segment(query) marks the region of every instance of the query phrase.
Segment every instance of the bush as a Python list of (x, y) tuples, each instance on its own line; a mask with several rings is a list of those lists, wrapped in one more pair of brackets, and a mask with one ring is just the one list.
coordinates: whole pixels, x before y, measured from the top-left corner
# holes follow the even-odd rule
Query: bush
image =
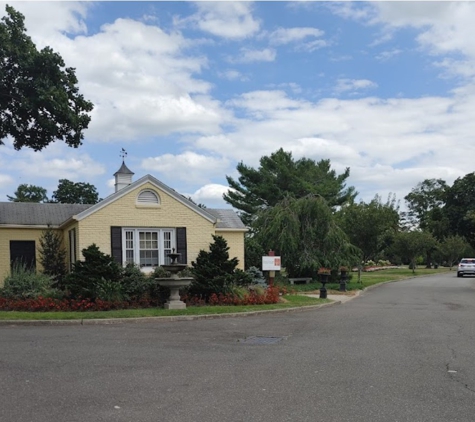
[(63, 240), (61, 234), (48, 227), (48, 229), (43, 232), (39, 240), (40, 245), (39, 250), (40, 262), (43, 268), (43, 273), (50, 276), (54, 281), (54, 287), (63, 288), (63, 281), (66, 274), (66, 264), (65, 266), (66, 251), (63, 246)]
[(74, 264), (72, 272), (65, 278), (65, 287), (69, 292), (72, 297), (78, 297), (94, 299), (106, 296), (111, 296), (118, 297), (122, 295), (121, 289), (122, 269), (110, 255), (102, 253), (96, 245), (92, 243), (89, 247), (82, 250), (84, 261), (78, 261)]
[(4, 286), (0, 293), (5, 298), (19, 299), (36, 298), (42, 296), (47, 297), (54, 296), (58, 296), (58, 293), (52, 286), (54, 282), (53, 278), (44, 274), (38, 274), (23, 263), (17, 261), (13, 267), (10, 275), (7, 276), (4, 281)]
[(246, 272), (252, 279), (252, 283), (263, 287), (267, 287), (267, 283), (262, 271), (258, 268), (254, 266), (247, 268)]
[(188, 289), (189, 295), (201, 297), (207, 301), (214, 294), (226, 294), (230, 292), (235, 285), (247, 285), (251, 283), (251, 277), (243, 271), (236, 268), (238, 264), (238, 258), (233, 258), (229, 259), (229, 248), (225, 239), (221, 236), (213, 235), (214, 242), (210, 244), (210, 248), (209, 252), (202, 250), (199, 253), (196, 262), (192, 262), (192, 271), (194, 280)]
[(153, 277), (145, 275), (136, 264), (128, 264), (123, 271), (121, 282), (121, 292), (125, 300), (137, 300), (141, 298), (149, 296), (151, 292), (152, 284), (155, 282)]

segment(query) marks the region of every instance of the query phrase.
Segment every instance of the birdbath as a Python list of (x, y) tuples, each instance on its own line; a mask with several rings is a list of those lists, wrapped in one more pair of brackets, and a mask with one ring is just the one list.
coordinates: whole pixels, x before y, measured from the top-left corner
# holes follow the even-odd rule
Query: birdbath
[(177, 274), (187, 267), (187, 265), (176, 262), (181, 255), (180, 253), (175, 253), (173, 249), (173, 252), (168, 254), (171, 260), (170, 264), (161, 265), (162, 268), (171, 273), (171, 276), (167, 278), (156, 278), (157, 283), (161, 286), (170, 288), (170, 296), (168, 300), (164, 305), (164, 309), (186, 309), (186, 304), (180, 300), (179, 292), (180, 288), (190, 285), (193, 280), (193, 277), (179, 277)]

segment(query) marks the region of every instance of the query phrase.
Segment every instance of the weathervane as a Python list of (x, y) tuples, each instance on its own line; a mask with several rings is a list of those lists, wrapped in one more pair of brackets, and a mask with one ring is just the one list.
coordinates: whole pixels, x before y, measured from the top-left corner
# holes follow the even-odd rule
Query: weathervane
[(124, 162), (125, 158), (126, 156), (127, 158), (127, 153), (125, 149), (123, 148), (121, 148), (120, 156), (123, 160)]

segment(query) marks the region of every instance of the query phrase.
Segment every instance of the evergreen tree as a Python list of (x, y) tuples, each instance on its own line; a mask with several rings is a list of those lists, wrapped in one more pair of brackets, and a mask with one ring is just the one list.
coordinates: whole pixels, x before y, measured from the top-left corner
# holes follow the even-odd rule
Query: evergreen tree
[(206, 301), (213, 293), (228, 293), (234, 285), (247, 284), (251, 282), (251, 278), (244, 272), (236, 268), (239, 262), (237, 258), (229, 258), (229, 248), (225, 239), (221, 236), (212, 235), (214, 242), (210, 244), (210, 251), (201, 250), (198, 255), (196, 261), (192, 262), (192, 271), (194, 279), (189, 288), (189, 294), (196, 295), (202, 296)]
[(245, 224), (250, 225), (254, 220), (258, 211), (272, 207), (287, 197), (300, 198), (310, 195), (317, 195), (323, 197), (332, 208), (343, 205), (354, 199), (357, 193), (354, 187), (346, 187), (346, 181), (350, 173), (349, 167), (340, 176), (331, 168), (330, 159), (317, 161), (305, 158), (294, 160), (290, 152), (285, 152), (282, 148), (269, 156), (265, 156), (260, 159), (260, 166), (257, 170), (242, 163), (236, 167), (241, 176), (236, 180), (227, 175), (227, 179), (230, 189), (223, 197), (225, 201), (241, 212), (241, 218)]
[(78, 261), (74, 264), (72, 272), (66, 277), (65, 281), (66, 287), (74, 297), (85, 297), (93, 299), (103, 296), (105, 287), (110, 291), (112, 290), (119, 295), (121, 288), (122, 269), (116, 262), (113, 257), (100, 251), (96, 244), (93, 244), (82, 250), (84, 261)]
[(65, 257), (66, 259), (66, 251), (63, 245), (63, 240), (61, 234), (49, 227), (42, 234), (39, 240), (40, 248), (39, 247), (40, 262), (43, 267), (43, 273), (52, 277), (54, 281), (53, 287), (63, 288), (63, 282), (66, 272)]

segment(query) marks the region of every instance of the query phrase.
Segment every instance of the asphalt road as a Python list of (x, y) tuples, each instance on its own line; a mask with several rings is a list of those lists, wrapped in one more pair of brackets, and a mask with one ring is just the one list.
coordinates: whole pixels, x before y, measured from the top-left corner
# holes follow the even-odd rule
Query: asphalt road
[[(108, 325), (62, 326), (0, 326), (0, 422), (56, 422), (95, 421), (132, 422), (165, 421), (169, 422), (300, 421), (389, 421), (394, 422), (475, 421), (475, 278), (457, 278), (452, 273), (387, 284), (369, 291), (347, 303), (309, 311), (209, 320)], [(252, 336), (283, 337), (275, 344), (249, 344), (243, 341)]]

